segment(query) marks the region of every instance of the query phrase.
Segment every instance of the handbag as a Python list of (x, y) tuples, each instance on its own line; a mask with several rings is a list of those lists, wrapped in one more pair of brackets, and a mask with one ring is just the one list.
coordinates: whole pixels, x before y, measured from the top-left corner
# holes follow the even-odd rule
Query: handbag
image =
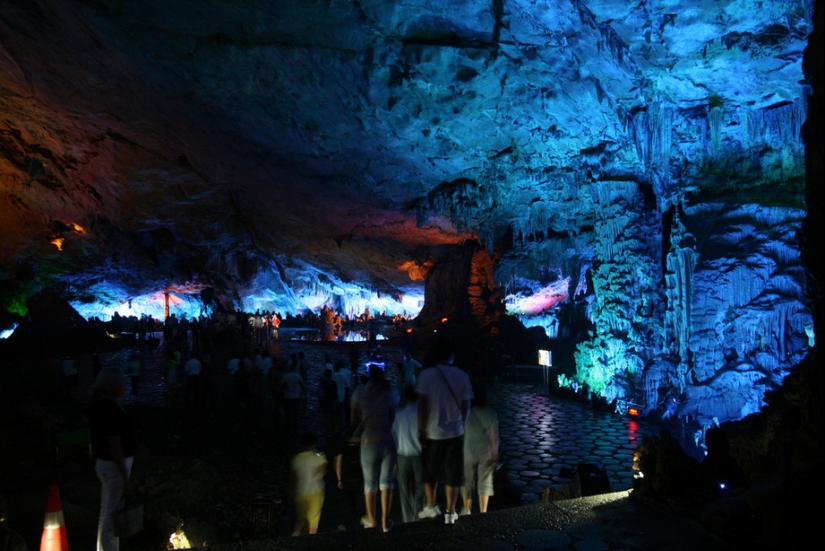
[(127, 497), (124, 502), (124, 506), (113, 513), (114, 535), (119, 538), (125, 538), (134, 535), (143, 530), (144, 516), (144, 506), (142, 502), (134, 498)]

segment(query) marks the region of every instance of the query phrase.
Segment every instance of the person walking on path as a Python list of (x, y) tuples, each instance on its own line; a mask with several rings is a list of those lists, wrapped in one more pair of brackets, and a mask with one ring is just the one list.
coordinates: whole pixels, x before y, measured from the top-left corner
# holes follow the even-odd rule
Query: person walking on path
[(380, 489), (381, 500), (381, 524), (384, 532), (389, 532), (393, 524), (389, 517), (392, 500), (394, 467), (396, 462), (396, 453), (391, 431), (395, 413), (399, 401), (397, 392), (384, 377), (384, 371), (375, 364), (369, 366), (369, 383), (356, 390), (352, 398), (351, 426), (355, 427), (361, 424), (361, 461), (364, 480), (364, 494), (366, 513), (361, 522), (365, 528), (372, 528), (376, 526), (375, 512), (377, 495)]
[(186, 401), (189, 401), (191, 395), (193, 404), (197, 407), (200, 403), (200, 380), (202, 369), (202, 364), (196, 355), (194, 355), (184, 364), (184, 371), (186, 375), (185, 384), (185, 397)]
[(284, 424), (287, 434), (293, 435), (297, 432), (298, 420), (298, 414), (302, 399), (306, 396), (307, 388), (304, 380), (299, 373), (297, 366), (292, 365), (287, 373), (284, 374), (281, 380), (281, 387), (283, 392), (284, 410)]
[(333, 379), (333, 371), (323, 371), (323, 377), (320, 382), (319, 395), (319, 404), (325, 432), (325, 435), (329, 436), (335, 432), (340, 432), (340, 412), (338, 400), (338, 391), (336, 383)]
[(406, 386), (407, 385), (415, 387), (417, 375), (423, 365), (410, 355), (405, 355), (403, 364), (402, 365), (401, 373), (403, 382), (402, 384)]
[(124, 373), (119, 368), (104, 368), (96, 377), (94, 385), (97, 397), (91, 408), (89, 419), (92, 446), (94, 452), (96, 473), (101, 481), (101, 504), (97, 535), (97, 551), (119, 551), (119, 539), (115, 534), (113, 515), (116, 511), (123, 508), (126, 496), (130, 494), (130, 473), (136, 449), (136, 442), (132, 420), (119, 402), (126, 392), (126, 382)]
[(489, 499), (494, 493), (493, 480), (495, 467), (498, 462), (499, 456), (498, 417), (494, 410), (486, 405), (486, 391), (479, 388), (474, 390), (475, 396), (465, 427), (464, 444), (464, 484), (462, 488), (462, 510), (460, 515), (471, 515), (474, 489), (477, 474), (477, 489), (480, 513), (486, 513), (488, 509)]
[(319, 523), (325, 495), (324, 479), (327, 466), (327, 460), (324, 454), (316, 449), (316, 438), (314, 434), (306, 433), (301, 436), (301, 451), (291, 461), (292, 486), (296, 512), (296, 521), (292, 536), (298, 536), (304, 533), (311, 534), (317, 533)]
[(261, 350), (256, 350), (254, 358), (254, 365), (252, 381), (252, 391), (255, 405), (260, 408), (265, 405), (268, 393), (267, 385), (269, 373), (273, 366), (273, 360), (268, 349), (264, 348)]
[(455, 350), (449, 341), (443, 339), (434, 343), (432, 353), (436, 365), (423, 370), (418, 377), (416, 391), (419, 395), (419, 436), (422, 442), (422, 458), (424, 474), (424, 489), (426, 503), (418, 518), (435, 518), (441, 513), (436, 501), (438, 476), (443, 466), (446, 503), (444, 516), (445, 524), (454, 524), (458, 516), (455, 510), (459, 489), (462, 485), (464, 464), (463, 455), (464, 424), (468, 414), (473, 393), (469, 376), (462, 370), (452, 365)]
[(418, 521), (418, 512), (422, 509), (423, 499), (423, 475), (421, 457), (422, 448), (418, 433), (418, 397), (413, 386), (404, 386), (401, 398), (401, 405), (396, 414), (392, 428), (392, 432), (397, 450), (397, 474), (403, 523)]
[(356, 528), (365, 512), (364, 497), (364, 483), (360, 455), (360, 438), (350, 437), (344, 438), (343, 434), (333, 436), (328, 440), (332, 445), (335, 455), (335, 471), (338, 489), (342, 491), (346, 502), (346, 506), (344, 522), (340, 523), (339, 526)]

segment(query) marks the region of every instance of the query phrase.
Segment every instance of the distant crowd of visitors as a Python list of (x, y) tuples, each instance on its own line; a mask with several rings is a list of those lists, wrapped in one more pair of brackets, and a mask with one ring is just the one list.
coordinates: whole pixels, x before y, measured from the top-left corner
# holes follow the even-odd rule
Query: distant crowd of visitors
[[(168, 387), (180, 390), (179, 397), (197, 407), (215, 407), (215, 377), (220, 376), (233, 381), (232, 400), (240, 410), (259, 414), (271, 410), (273, 426), (288, 447), (299, 450), (290, 462), (296, 517), (293, 535), (317, 533), (324, 500), (324, 479), (330, 469), (350, 508), (346, 524), (391, 531), (393, 524), (391, 513), (394, 490), (398, 489), (403, 523), (443, 516), (445, 524), (454, 524), (460, 515), (471, 514), (477, 494), (477, 512), (486, 513), (493, 490), (493, 473), (498, 460), (498, 421), (496, 413), (486, 405), (484, 387), (473, 384), (467, 372), (451, 364), (455, 352), (446, 340), (435, 342), (430, 350), (431, 365), (423, 367), (408, 350), (390, 378), (379, 346), (371, 347), (365, 368), (353, 346), (349, 361), (325, 356), (323, 367), (310, 365), (302, 351), (286, 359), (272, 354), (270, 345), (278, 336), (279, 316), (224, 314), (192, 322), (169, 318), (163, 327), (163, 349), (166, 360), (164, 379)], [(112, 515), (130, 491), (129, 479), (135, 446), (129, 417), (119, 402), (131, 378), (131, 393), (140, 394), (144, 356), (139, 350), (131, 352), (124, 368), (95, 369), (95, 402), (90, 420), (97, 472), (102, 484), (101, 514), (98, 532), (98, 549), (118, 550)], [(303, 430), (309, 391), (317, 388), (321, 433)], [(73, 358), (62, 358), (57, 364), (68, 384), (76, 384), (77, 369)], [(443, 481), (443, 503), (439, 503), (438, 482)], [(324, 438), (324, 453), (318, 449), (319, 436)], [(462, 508), (457, 510), (458, 496), (462, 496)]]
[(258, 344), (264, 344), (278, 340), (281, 326), (309, 328), (319, 330), (330, 341), (342, 335), (348, 324), (368, 334), (377, 330), (379, 321), (398, 330), (411, 318), (405, 314), (388, 314), (384, 312), (373, 315), (368, 308), (359, 315), (343, 315), (324, 305), (316, 312), (310, 310), (300, 314), (282, 314), (272, 311), (257, 312), (229, 311), (216, 311), (210, 315), (195, 316), (190, 319), (184, 315), (170, 314), (164, 321), (145, 314), (141, 316), (122, 316), (115, 311), (111, 320), (105, 322), (94, 316), (88, 322), (103, 327), (111, 333), (130, 334), (140, 343), (154, 338), (156, 333), (162, 333), (166, 343), (171, 343), (182, 335), (190, 335), (193, 341), (197, 340), (200, 334), (207, 331), (220, 332), (226, 330), (249, 330)]

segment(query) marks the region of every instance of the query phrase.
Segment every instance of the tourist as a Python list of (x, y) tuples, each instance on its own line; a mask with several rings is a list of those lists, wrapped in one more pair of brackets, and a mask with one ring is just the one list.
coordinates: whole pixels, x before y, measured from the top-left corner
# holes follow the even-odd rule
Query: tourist
[(447, 340), (440, 340), (435, 343), (431, 352), (437, 365), (423, 370), (418, 377), (416, 390), (419, 395), (419, 434), (422, 441), (422, 457), (424, 476), (425, 506), (419, 514), (419, 518), (435, 518), (441, 513), (436, 501), (437, 484), (440, 471), (443, 466), (446, 504), (444, 519), (446, 524), (454, 524), (458, 517), (455, 508), (463, 477), (463, 446), (464, 422), (468, 414), (473, 394), (469, 377), (463, 370), (451, 365), (455, 350)]
[(335, 471), (338, 489), (344, 492), (346, 503), (346, 524), (339, 524), (339, 529), (344, 528), (348, 525), (354, 528), (358, 526), (365, 511), (364, 498), (364, 483), (360, 452), (360, 437), (343, 438), (341, 433), (336, 433), (328, 440), (335, 455)]
[(338, 377), (343, 384), (344, 388), (343, 409), (343, 415), (344, 419), (349, 419), (350, 415), (350, 406), (352, 394), (355, 386), (353, 372), (344, 360), (340, 360), (335, 363), (339, 368)]
[(486, 405), (486, 392), (480, 388), (476, 388), (472, 406), (465, 425), (464, 444), (464, 484), (462, 488), (462, 499), (463, 503), (460, 515), (471, 515), (472, 508), (474, 487), (477, 474), (477, 489), (480, 513), (486, 513), (488, 509), (489, 499), (493, 494), (493, 478), (495, 469), (499, 456), (498, 416), (494, 410)]
[(202, 369), (202, 364), (196, 355), (193, 355), (186, 363), (184, 366), (184, 371), (186, 375), (185, 388), (185, 398), (188, 402), (191, 396), (195, 405), (199, 405), (200, 401), (200, 377)]
[(264, 327), (263, 322), (263, 318), (259, 313), (251, 315), (249, 322), (252, 328), (252, 333), (256, 343), (260, 345), (262, 342), (262, 338)]
[(405, 355), (402, 369), (403, 385), (405, 386), (409, 385), (415, 387), (418, 374), (423, 365), (410, 355)]
[(279, 340), (279, 329), (281, 321), (277, 314), (273, 314), (271, 319), (272, 333), (273, 338), (275, 341)]
[(317, 533), (319, 523), (325, 495), (324, 480), (327, 464), (327, 460), (324, 454), (316, 449), (316, 440), (315, 435), (308, 433), (302, 435), (301, 442), (301, 451), (291, 460), (291, 468), (293, 493), (296, 510), (296, 520), (292, 536), (298, 536), (304, 533), (311, 534)]
[(405, 386), (402, 392), (401, 399), (401, 405), (396, 414), (392, 427), (392, 432), (397, 451), (397, 478), (399, 485), (400, 500), (402, 511), (402, 518), (404, 522), (412, 522), (418, 520), (418, 512), (422, 509), (423, 501), (423, 477), (421, 457), (422, 449), (418, 431), (418, 397), (413, 386)]
[(304, 380), (299, 373), (296, 366), (290, 365), (287, 372), (281, 377), (281, 388), (283, 393), (284, 413), (284, 425), (287, 433), (291, 435), (297, 433), (298, 418), (298, 413), (302, 399), (306, 396), (306, 385)]
[(76, 361), (73, 357), (67, 356), (62, 358), (59, 364), (59, 370), (65, 386), (73, 388), (78, 386), (79, 380), (79, 374), (76, 365)]
[(339, 424), (347, 422), (345, 401), (347, 396), (347, 385), (351, 383), (351, 376), (345, 375), (342, 371), (342, 362), (337, 362), (333, 365), (332, 378), (336, 385), (337, 403), (337, 416)]
[(267, 384), (269, 373), (273, 366), (273, 362), (268, 349), (265, 348), (261, 351), (256, 353), (254, 360), (255, 365), (253, 379), (253, 393), (256, 401), (260, 406), (265, 403), (267, 395)]
[(323, 371), (323, 377), (320, 382), (319, 395), (319, 404), (325, 430), (325, 434), (329, 435), (336, 431), (340, 430), (340, 412), (338, 398), (338, 391), (336, 383), (333, 378), (333, 371)]
[(360, 426), (361, 450), (361, 463), (363, 472), (366, 515), (362, 517), (361, 524), (366, 528), (372, 528), (376, 526), (375, 512), (377, 495), (380, 489), (381, 499), (381, 525), (384, 532), (389, 532), (393, 524), (389, 517), (392, 502), (393, 482), (393, 472), (396, 460), (395, 445), (392, 436), (391, 429), (399, 399), (397, 393), (390, 383), (385, 380), (383, 371), (378, 365), (369, 365), (369, 383), (358, 388), (353, 394), (350, 423), (352, 427)]
[(227, 361), (226, 369), (230, 376), (232, 377), (233, 381), (236, 380), (236, 375), (240, 367), (240, 355), (234, 355)]
[(175, 350), (169, 354), (166, 364), (166, 382), (169, 387), (175, 387), (178, 383), (178, 371), (181, 360), (181, 354), (179, 350)]
[(123, 408), (119, 401), (126, 391), (126, 382), (124, 373), (118, 368), (105, 368), (98, 374), (94, 384), (97, 397), (90, 410), (89, 423), (95, 460), (95, 470), (102, 483), (101, 494), (101, 506), (97, 534), (97, 551), (119, 551), (119, 538), (115, 536), (113, 514), (125, 506), (125, 496), (131, 493), (129, 484), (131, 468), (136, 450), (136, 445), (132, 420)]

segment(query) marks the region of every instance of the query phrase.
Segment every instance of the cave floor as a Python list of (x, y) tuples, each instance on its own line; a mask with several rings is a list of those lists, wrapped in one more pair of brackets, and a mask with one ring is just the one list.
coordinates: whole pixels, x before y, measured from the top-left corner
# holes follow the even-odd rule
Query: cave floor
[[(228, 358), (215, 354), (211, 386), (203, 390), (199, 407), (186, 400), (181, 386), (170, 387), (164, 380), (165, 364), (162, 346), (139, 349), (145, 361), (138, 395), (126, 395), (122, 401), (135, 418), (141, 446), (133, 471), (139, 487), (141, 477), (149, 477), (197, 462), (214, 467), (217, 473), (207, 493), (181, 505), (177, 514), (201, 541), (226, 544), (289, 535), (292, 530), (292, 508), (285, 496), (288, 461), (295, 448), (275, 426), (271, 404), (264, 402), (242, 411), (234, 397), (232, 382), (224, 367)], [(568, 471), (580, 463), (602, 463), (610, 476), (611, 489), (624, 499), (632, 483), (633, 452), (645, 434), (659, 434), (658, 426), (634, 419), (593, 410), (583, 403), (548, 396), (540, 378), (532, 381), (527, 373), (518, 378), (499, 378), (489, 385), (488, 399), (500, 418), (502, 468), (496, 480), (496, 494), (489, 503), (492, 512), (538, 503), (548, 488), (563, 492), (570, 480)], [(93, 546), (100, 486), (83, 448), (66, 451), (62, 460), (45, 463), (34, 460), (13, 470), (6, 469), (0, 481), (11, 506), (11, 524), (24, 536), (31, 549), (39, 545), (45, 486), (51, 481), (59, 482), (71, 547)], [(303, 351), (310, 367), (310, 387), (299, 430), (324, 434), (318, 406), (318, 386), (327, 352), (335, 359), (349, 359), (348, 347), (302, 341), (277, 341), (272, 346), (273, 354), (288, 360), (290, 354)], [(342, 526), (355, 529), (344, 498), (330, 471), (319, 533), (338, 532)], [(81, 381), (70, 397), (80, 406), (91, 401), (91, 357), (79, 359)], [(389, 379), (395, 379), (394, 365), (401, 359), (400, 349), (381, 342)], [(100, 354), (103, 366), (124, 366), (132, 349)], [(158, 547), (147, 533), (122, 542), (123, 550)], [(266, 501), (270, 522), (253, 519), (255, 501)], [(399, 522), (400, 512), (396, 493), (392, 516)], [(365, 361), (367, 343), (359, 343)], [(323, 450), (327, 442), (322, 437), (318, 445)]]

